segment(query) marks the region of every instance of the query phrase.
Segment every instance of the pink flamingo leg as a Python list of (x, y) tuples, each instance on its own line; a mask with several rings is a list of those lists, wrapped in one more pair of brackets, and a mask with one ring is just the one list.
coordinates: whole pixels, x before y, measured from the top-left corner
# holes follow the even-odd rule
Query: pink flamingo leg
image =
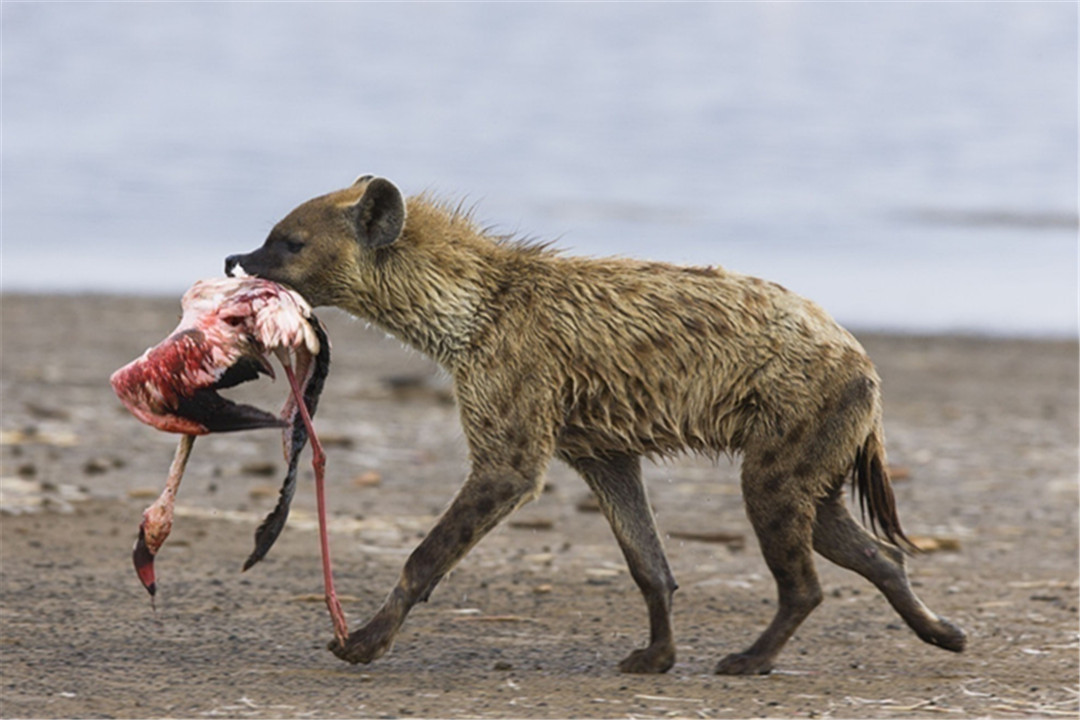
[(323, 569), (326, 603), (332, 619), (335, 635), (339, 643), (344, 646), (348, 638), (348, 631), (344, 614), (336, 593), (333, 582), (328, 534), (324, 482), (325, 454), (315, 432), (310, 415), (303, 400), (303, 394), (288, 359), (279, 355), (296, 401), (300, 414), (308, 433), (312, 448), (320, 542)]

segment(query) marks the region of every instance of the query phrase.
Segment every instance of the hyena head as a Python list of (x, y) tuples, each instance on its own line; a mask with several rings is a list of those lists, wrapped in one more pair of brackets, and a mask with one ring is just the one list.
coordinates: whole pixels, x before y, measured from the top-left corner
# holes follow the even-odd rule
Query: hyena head
[(377, 252), (397, 240), (403, 232), (406, 214), (404, 201), (398, 188), (387, 180), (368, 175), (360, 177), (351, 187), (306, 201), (276, 224), (261, 247), (247, 254), (228, 256), (225, 262), (226, 275), (246, 274), (260, 277), (287, 285), (299, 292), (314, 306), (340, 304), (344, 294), (367, 274), (364, 270), (373, 266)]

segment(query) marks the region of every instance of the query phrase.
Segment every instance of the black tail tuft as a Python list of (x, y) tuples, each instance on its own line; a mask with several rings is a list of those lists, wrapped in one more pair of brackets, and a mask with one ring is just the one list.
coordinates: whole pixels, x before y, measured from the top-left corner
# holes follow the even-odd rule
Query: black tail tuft
[(917, 552), (918, 548), (908, 538), (901, 527), (897, 512), (895, 499), (885, 462), (884, 450), (878, 433), (874, 432), (867, 439), (857, 453), (852, 474), (852, 481), (855, 492), (859, 499), (860, 510), (865, 523), (868, 516), (871, 529), (880, 536), (909, 553)]

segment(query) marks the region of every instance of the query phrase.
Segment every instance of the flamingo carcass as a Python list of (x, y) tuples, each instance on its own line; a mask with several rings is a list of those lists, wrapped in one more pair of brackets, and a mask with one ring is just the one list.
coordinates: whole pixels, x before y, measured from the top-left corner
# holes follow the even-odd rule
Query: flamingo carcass
[[(277, 505), (257, 529), (255, 548), (244, 564), (245, 571), (265, 556), (284, 526), (295, 489), (299, 454), (310, 436), (312, 445), (326, 597), (337, 637), (347, 639), (345, 620), (333, 586), (326, 521), (324, 483), (325, 458), (311, 422), (329, 367), (329, 340), (322, 325), (301, 295), (273, 282), (249, 277), (197, 281), (183, 296), (181, 322), (168, 338), (113, 374), (110, 381), (120, 400), (137, 418), (158, 429), (182, 434), (163, 493), (144, 513), (133, 555), (136, 572), (152, 597), (156, 591), (153, 560), (171, 530), (175, 497), (195, 437), (202, 434), (282, 426), (287, 472)], [(279, 359), (292, 390), (279, 417), (249, 405), (236, 404), (216, 392), (275, 371), (269, 361), (271, 354)]]

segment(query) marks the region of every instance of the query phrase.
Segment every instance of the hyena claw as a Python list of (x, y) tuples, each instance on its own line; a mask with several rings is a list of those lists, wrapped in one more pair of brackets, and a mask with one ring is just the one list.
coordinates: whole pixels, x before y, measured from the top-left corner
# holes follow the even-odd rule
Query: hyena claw
[(650, 646), (645, 648), (636, 650), (619, 663), (619, 672), (634, 674), (659, 674), (667, 672), (675, 663), (675, 653), (673, 648), (669, 646), (660, 647)]
[(772, 662), (768, 659), (745, 653), (731, 653), (719, 661), (715, 669), (715, 674), (724, 675), (765, 675), (771, 673), (773, 666)]

